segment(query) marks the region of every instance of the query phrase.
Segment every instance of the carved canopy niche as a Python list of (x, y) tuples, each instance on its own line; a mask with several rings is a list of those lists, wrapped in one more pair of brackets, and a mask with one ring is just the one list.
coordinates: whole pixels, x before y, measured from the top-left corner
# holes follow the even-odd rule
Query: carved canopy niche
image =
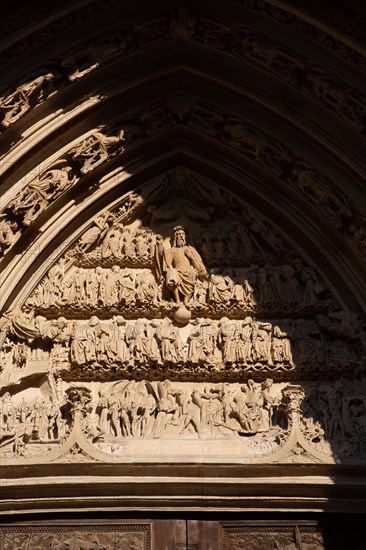
[[(365, 249), (365, 207), (361, 173), (364, 132), (364, 99), (360, 92), (359, 60), (350, 44), (320, 46), (311, 33), (311, 24), (296, 31), (278, 10), (255, 9), (251, 2), (232, 2), (229, 16), (216, 2), (209, 10), (205, 3), (141, 10), (127, 2), (126, 18), (115, 19), (121, 8), (114, 1), (90, 5), (91, 35), (73, 33), (68, 48), (53, 45), (39, 53), (25, 78), (22, 58), (13, 66), (14, 84), (4, 88), (0, 100), (3, 180), (0, 219), (1, 312), (0, 323), (0, 452), (7, 490), (2, 509), (34, 510), (49, 506), (67, 509), (71, 489), (78, 507), (89, 509), (110, 503), (112, 483), (121, 498), (114, 507), (124, 509), (166, 506), (170, 497), (176, 509), (209, 504), (212, 509), (267, 509), (284, 499), (284, 509), (294, 509), (291, 490), (296, 492), (300, 507), (322, 508), (327, 497), (326, 485), (352, 465), (356, 474), (365, 465), (366, 408), (364, 291)], [(16, 497), (16, 483), (27, 472), (29, 478), (22, 488), (26, 504)], [(65, 488), (65, 496), (52, 505), (57, 483)], [(36, 484), (45, 489), (44, 503), (37, 503)], [(296, 487), (296, 476), (301, 472), (308, 476), (301, 488)], [(340, 74), (347, 62), (350, 66), (347, 83)], [(335, 482), (334, 498), (344, 495)], [(3, 53), (11, 61), (17, 49)], [(72, 480), (72, 490), (63, 477), (66, 472)], [(251, 488), (261, 477), (261, 491)]]

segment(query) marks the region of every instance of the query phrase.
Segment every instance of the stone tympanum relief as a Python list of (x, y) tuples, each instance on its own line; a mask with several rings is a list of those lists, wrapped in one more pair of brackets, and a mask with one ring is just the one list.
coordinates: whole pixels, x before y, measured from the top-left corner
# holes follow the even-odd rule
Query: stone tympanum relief
[(204, 452), (208, 460), (218, 456), (217, 440), (226, 440), (225, 446), (218, 454), (240, 462), (260, 462), (341, 462), (357, 463), (366, 459), (365, 378), (351, 380), (343, 378), (335, 382), (290, 384), (266, 379), (260, 382), (249, 378), (245, 383), (216, 383), (120, 380), (116, 382), (68, 382), (48, 376), (37, 390), (29, 387), (12, 395), (8, 390), (0, 399), (1, 448), (3, 464), (18, 462), (34, 463), (40, 460), (47, 462), (101, 461), (148, 458), (152, 455), (164, 460), (183, 455), (189, 460)]
[[(252, 461), (330, 461), (334, 452), (352, 461), (364, 459), (365, 415), (364, 382), (354, 376), (364, 358), (364, 329), (359, 317), (340, 308), (322, 275), (300, 258), (272, 225), (258, 213), (221, 188), (187, 170), (177, 169), (140, 190), (127, 194), (118, 204), (98, 214), (45, 274), (22, 305), (2, 314), (0, 327), (2, 383), (0, 428), (3, 459), (32, 461), (41, 456), (46, 460), (121, 460), (125, 457), (154, 455), (169, 456), (168, 441), (174, 439), (181, 454), (188, 439), (192, 455), (199, 453), (202, 440), (229, 439), (234, 459)], [(205, 447), (205, 452), (213, 457), (218, 447)], [(38, 212), (32, 204), (26, 214)], [(330, 380), (343, 376), (342, 383)]]

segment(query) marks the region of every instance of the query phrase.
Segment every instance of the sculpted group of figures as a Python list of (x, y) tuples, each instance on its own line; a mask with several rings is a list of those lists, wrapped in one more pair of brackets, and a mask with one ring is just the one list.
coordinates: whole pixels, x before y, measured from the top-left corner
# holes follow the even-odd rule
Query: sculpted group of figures
[[(267, 263), (263, 266), (253, 265), (247, 268), (215, 267), (208, 271), (198, 251), (187, 243), (187, 232), (183, 226), (176, 226), (173, 231), (173, 246), (167, 247), (160, 235), (144, 229), (137, 229), (119, 224), (115, 227), (109, 223), (106, 214), (97, 219), (94, 224), (80, 239), (76, 249), (85, 256), (78, 256), (79, 267), (75, 266), (69, 271), (65, 268), (65, 259), (61, 260), (52, 267), (27, 301), (27, 306), (43, 310), (51, 309), (60, 311), (91, 309), (111, 310), (116, 314), (118, 309), (148, 311), (152, 309), (173, 308), (181, 305), (197, 313), (201, 311), (216, 312), (238, 315), (242, 310), (268, 312), (320, 307), (332, 302), (329, 287), (320, 279), (313, 269), (299, 261), (278, 266)], [(100, 247), (87, 254), (84, 253), (103, 236)]]
[(13, 449), (16, 455), (23, 455), (27, 443), (33, 442), (63, 441), (69, 432), (70, 424), (70, 420), (64, 417), (61, 404), (58, 402), (35, 398), (32, 402), (26, 401), (24, 398), (19, 402), (14, 399), (8, 391), (0, 399), (0, 443), (2, 439), (13, 441)]
[(258, 320), (248, 316), (241, 320), (234, 320), (224, 317), (217, 321), (202, 317), (191, 321), (183, 327), (173, 322), (170, 318), (127, 320), (122, 315), (116, 315), (107, 321), (92, 315), (88, 321), (69, 321), (63, 317), (52, 320), (37, 315), (31, 325), (23, 316), (5, 320), (3, 336), (2, 368), (13, 369), (17, 365), (19, 376), (28, 361), (47, 360), (60, 370), (69, 369), (70, 365), (81, 373), (111, 373), (119, 369), (133, 371), (136, 367), (140, 369), (169, 367), (177, 371), (197, 369), (203, 372), (225, 373), (226, 369), (238, 372), (243, 368), (276, 372), (318, 367), (324, 369), (335, 370), (340, 365), (356, 366), (360, 360), (357, 340), (358, 334), (354, 327), (347, 323), (343, 311), (327, 316), (319, 315), (316, 320)]
[[(89, 436), (98, 440), (125, 437), (158, 437), (195, 434), (199, 437), (217, 437), (239, 435), (251, 435), (268, 431), (272, 428), (283, 429), (287, 428), (287, 419), (281, 391), (274, 388), (271, 378), (256, 384), (252, 379), (242, 386), (225, 384), (192, 385), (188, 384), (174, 385), (169, 381), (159, 382), (118, 382), (119, 386), (100, 396), (97, 401), (88, 403), (83, 411), (84, 429)], [(18, 403), (7, 392), (0, 400), (0, 435), (5, 439), (13, 438), (13, 447), (17, 455), (22, 455), (28, 443), (63, 442), (69, 433), (72, 426), (72, 416), (67, 402), (62, 403), (36, 399), (31, 403), (23, 399)]]
[[(146, 263), (152, 263), (154, 257), (155, 247), (155, 235), (151, 230), (141, 229), (125, 226), (121, 223), (115, 223), (106, 232), (100, 246), (100, 257), (103, 265), (112, 261), (121, 261), (130, 264), (136, 263), (143, 266)], [(81, 249), (86, 248), (81, 245)]]
[(347, 456), (361, 455), (366, 458), (366, 377), (362, 377), (353, 381), (342, 378), (332, 383), (319, 385), (309, 389), (302, 404), (304, 431), (306, 438), (324, 452), (330, 451), (329, 442), (332, 443), (331, 451)]
[[(196, 279), (188, 296), (187, 303), (191, 309), (199, 311), (206, 309), (231, 313), (231, 311), (264, 309), (269, 311), (280, 308), (313, 307), (330, 298), (329, 289), (319, 281), (313, 269), (297, 264), (296, 268), (290, 265), (274, 266), (268, 264), (262, 268), (255, 266), (236, 272), (232, 269), (213, 270), (204, 280)], [(72, 274), (65, 277), (59, 265), (51, 268), (50, 273), (35, 290), (28, 300), (28, 305), (42, 310), (50, 308), (65, 309), (69, 307), (76, 309), (90, 308), (113, 309), (118, 308), (133, 309), (144, 308), (148, 305), (157, 307), (168, 304), (169, 295), (164, 293), (164, 286), (149, 269), (138, 270), (114, 265), (110, 268), (75, 268)]]
[[(102, 383), (93, 395), (89, 386), (69, 387), (63, 398), (54, 400), (36, 397), (30, 401), (22, 397), (5, 393), (0, 399), (0, 444), (6, 455), (30, 456), (38, 452), (41, 444), (62, 444), (70, 433), (76, 408), (80, 411), (81, 426), (88, 439), (98, 444), (107, 444), (121, 438), (228, 438), (261, 434), (262, 451), (269, 452), (265, 444), (280, 432), (284, 433), (295, 422), (309, 443), (317, 450), (328, 455), (334, 453), (347, 457), (366, 457), (366, 387), (365, 378), (359, 379), (342, 379), (336, 382), (307, 383), (301, 386), (288, 386), (284, 383), (274, 383), (270, 377), (259, 383), (249, 378), (245, 383), (196, 383), (161, 381), (120, 381), (106, 386)], [(76, 405), (72, 402), (80, 389), (86, 399)], [(294, 421), (292, 413), (295, 403), (299, 414)]]
[[(129, 322), (121, 316), (115, 316), (111, 322), (100, 321), (96, 316), (92, 316), (88, 323), (74, 325), (70, 336), (70, 362), (80, 366), (86, 365), (111, 364), (151, 365), (155, 363), (160, 364), (179, 364), (204, 365), (219, 369), (224, 364), (241, 364), (260, 363), (271, 365), (278, 363), (292, 364), (294, 351), (287, 332), (269, 322), (254, 321), (250, 316), (243, 321), (231, 321), (225, 318), (218, 322), (202, 318), (192, 323), (192, 327), (186, 342), (182, 341), (179, 330), (169, 318), (149, 322), (145, 319)], [(312, 361), (322, 363), (325, 359), (322, 339), (304, 333), (304, 321), (300, 326), (295, 324), (291, 327), (295, 332), (298, 339), (295, 356), (300, 364)]]
[(272, 428), (283, 429), (287, 428), (287, 419), (281, 393), (273, 384), (271, 378), (256, 384), (252, 379), (242, 386), (226, 384), (192, 386), (188, 384), (174, 385), (168, 381), (160, 382), (131, 382), (119, 392), (101, 397), (94, 411), (99, 421), (94, 424), (88, 423), (90, 435), (98, 438), (119, 437), (158, 437), (195, 434), (199, 437), (215, 437), (237, 435), (251, 435), (268, 431)]
[(60, 308), (70, 305), (80, 309), (84, 307), (115, 308), (121, 307), (126, 308), (142, 306), (149, 304), (156, 304), (161, 291), (152, 272), (148, 270), (139, 271), (114, 265), (111, 269), (104, 269), (100, 267), (93, 269), (76, 268), (72, 276), (64, 278), (61, 272), (53, 270), (51, 275), (39, 286), (33, 294), (28, 304), (45, 310), (51, 306)]
[(115, 316), (112, 321), (100, 321), (96, 316), (92, 316), (88, 323), (74, 325), (71, 333), (70, 346), (70, 359), (75, 365), (120, 364), (149, 365), (154, 364), (202, 365), (209, 368), (222, 369), (224, 365), (251, 365), (260, 364), (272, 367), (287, 365), (322, 364), (332, 360), (334, 367), (340, 362), (350, 365), (358, 363), (357, 354), (350, 342), (340, 339), (336, 339), (328, 342), (326, 335), (315, 322), (302, 319), (291, 321), (272, 322), (256, 320), (248, 316), (244, 320), (234, 321), (224, 318), (217, 322), (203, 317), (191, 322), (188, 338), (183, 339), (180, 330), (169, 318), (149, 321), (145, 319), (134, 321), (127, 321), (121, 316)]

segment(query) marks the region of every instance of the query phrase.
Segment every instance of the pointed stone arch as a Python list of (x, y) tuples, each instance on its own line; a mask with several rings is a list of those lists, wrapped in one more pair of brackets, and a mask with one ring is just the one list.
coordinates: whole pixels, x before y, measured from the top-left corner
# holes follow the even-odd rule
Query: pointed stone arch
[[(365, 352), (365, 200), (364, 181), (365, 99), (363, 91), (364, 48), (342, 20), (344, 3), (338, 1), (333, 26), (315, 12), (281, 1), (212, 3), (201, 1), (180, 6), (170, 2), (106, 2), (61, 3), (51, 14), (47, 5), (35, 16), (22, 7), (29, 20), (16, 22), (17, 8), (11, 13), (19, 32), (9, 34), (0, 45), (2, 133), (0, 137), (1, 172), (0, 235), (0, 333), (3, 346), (1, 353), (5, 435), (1, 442), (10, 497), (3, 509), (10, 512), (17, 481), (12, 481), (26, 466), (32, 478), (24, 490), (30, 501), (16, 509), (40, 510), (49, 503), (57, 509), (68, 504), (55, 504), (47, 479), (57, 482), (65, 467), (75, 481), (86, 464), (103, 494), (93, 494), (87, 509), (111, 503), (111, 478), (127, 500), (115, 508), (166, 506), (168, 493), (175, 510), (206, 507), (206, 488), (212, 509), (271, 509), (270, 496), (282, 509), (320, 509), (326, 500), (328, 484), (341, 475), (347, 480), (333, 489), (338, 510), (354, 480), (347, 478), (350, 464), (356, 477), (364, 460), (365, 383), (361, 371)], [(174, 297), (163, 277), (159, 282), (164, 301), (146, 293), (136, 308), (88, 303), (85, 309), (28, 305), (33, 295), (56, 272), (59, 260), (79, 246), (84, 256), (98, 251), (113, 223), (122, 223), (144, 235), (163, 235), (167, 249), (174, 225), (188, 222), (186, 214), (152, 222), (152, 214), (142, 207), (134, 218), (115, 214), (129, 196), (149, 202), (154, 185), (161, 193), (149, 205), (167, 211), (176, 198), (182, 209), (187, 196), (178, 189), (166, 200), (172, 177), (182, 169), (184, 185), (192, 191), (188, 198), (204, 221), (189, 220), (194, 249), (202, 258), (209, 277), (201, 304), (190, 296), (190, 318), (179, 324), (174, 314)], [(218, 225), (204, 218), (206, 208), (220, 208), (214, 193), (232, 197), (223, 219), (229, 230), (234, 219), (251, 238), (247, 222), (252, 212), (285, 249), (283, 264), (269, 247), (277, 262), (266, 259), (275, 276), (283, 265), (302, 263), (316, 279), (318, 302), (307, 309), (298, 304), (270, 313), (268, 304), (255, 311), (226, 297), (228, 280), (241, 287), (234, 276), (214, 268), (232, 268), (233, 254), (220, 264), (210, 259), (195, 228), (218, 233)], [(69, 359), (78, 329), (93, 332), (87, 324), (97, 313), (102, 329), (118, 331), (121, 312), (127, 319), (124, 330), (143, 318), (145, 334), (153, 322), (159, 354), (163, 348), (155, 328), (168, 318), (182, 336), (183, 350), (167, 348), (173, 359), (140, 358), (136, 364), (111, 359), (100, 361)], [(327, 351), (327, 369), (319, 360), (303, 369), (286, 359), (270, 368), (257, 352), (255, 368), (226, 355), (224, 339), (249, 317), (275, 340), (278, 353), (284, 354), (285, 321), (307, 329), (297, 333), (294, 347)], [(203, 336), (209, 323), (216, 328), (218, 358), (189, 354), (190, 342)], [(103, 273), (115, 267), (145, 273), (155, 265), (151, 250), (139, 266), (121, 256), (98, 263)], [(299, 489), (294, 503), (295, 481), (287, 479), (289, 463), (296, 475), (317, 475), (317, 484)], [(76, 387), (85, 398), (83, 414), (72, 415), (75, 404), (65, 398), (65, 390)], [(50, 354), (56, 347), (71, 370), (52, 371)], [(120, 396), (128, 403), (128, 426), (114, 419)], [(92, 271), (99, 266), (94, 256), (67, 269), (67, 278), (77, 268)], [(240, 415), (254, 396), (262, 401), (256, 418)], [(246, 255), (233, 267), (245, 277), (254, 259)], [(82, 507), (89, 480), (79, 479), (75, 500)], [(268, 478), (261, 495), (251, 489), (259, 470)], [(35, 484), (45, 486), (45, 503), (35, 503)], [(201, 403), (210, 397), (220, 409), (218, 418)], [(123, 480), (133, 474), (138, 494), (131, 495)], [(209, 302), (209, 283), (219, 296), (214, 309)], [(269, 375), (275, 380), (272, 390), (265, 385)], [(64, 326), (75, 331), (62, 340)], [(257, 269), (262, 275), (266, 262), (262, 257)], [(305, 294), (305, 280), (301, 280), (301, 299)], [(107, 227), (107, 211), (115, 217)], [(206, 187), (200, 198), (198, 182)], [(143, 401), (138, 414), (134, 401)], [(149, 418), (140, 413), (151, 407)], [(37, 324), (29, 313), (34, 308)]]

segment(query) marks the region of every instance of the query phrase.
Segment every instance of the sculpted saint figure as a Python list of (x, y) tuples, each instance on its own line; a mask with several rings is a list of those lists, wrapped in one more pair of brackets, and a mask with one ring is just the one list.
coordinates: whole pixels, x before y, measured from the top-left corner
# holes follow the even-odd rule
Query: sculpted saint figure
[(183, 344), (180, 337), (178, 330), (173, 325), (171, 320), (165, 317), (161, 322), (156, 329), (156, 333), (161, 349), (161, 353), (163, 361), (174, 362), (184, 362)]
[(221, 354), (217, 347), (218, 333), (217, 326), (208, 319), (202, 318), (195, 322), (196, 325), (191, 332), (189, 339), (188, 360), (192, 363), (196, 364), (201, 363), (207, 363), (211, 365), (216, 365), (222, 362)]
[(182, 305), (187, 306), (190, 299), (193, 295), (197, 278), (207, 278), (207, 272), (200, 256), (196, 250), (191, 246), (187, 245), (186, 234), (186, 229), (182, 226), (175, 226), (174, 231), (173, 247), (167, 249), (163, 248), (162, 236), (157, 236), (156, 241), (157, 245), (156, 250), (156, 258), (157, 268), (159, 275), (163, 276), (167, 287), (173, 296), (174, 301), (178, 306)]
[(79, 365), (83, 365), (97, 361), (97, 338), (100, 332), (99, 321), (98, 317), (92, 316), (87, 324), (75, 325), (74, 326), (71, 338), (71, 348), (70, 352), (71, 362)]
[(223, 361), (226, 363), (232, 363), (236, 361), (236, 350), (238, 334), (237, 333), (237, 327), (235, 322), (231, 322), (227, 317), (223, 317), (219, 323), (220, 329), (220, 334), (222, 345)]

